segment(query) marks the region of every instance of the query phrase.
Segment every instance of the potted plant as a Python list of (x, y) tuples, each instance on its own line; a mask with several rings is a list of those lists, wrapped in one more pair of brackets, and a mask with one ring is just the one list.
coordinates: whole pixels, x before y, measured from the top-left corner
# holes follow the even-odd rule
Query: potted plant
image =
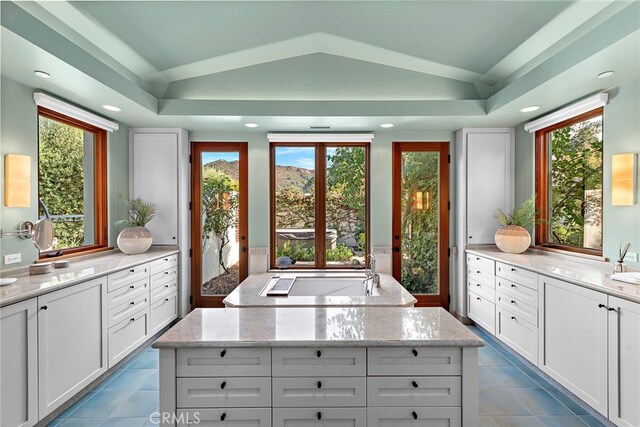
[(138, 198), (132, 199), (124, 199), (127, 205), (128, 211), (128, 219), (119, 221), (115, 224), (123, 224), (127, 226), (119, 234), (117, 240), (118, 247), (124, 254), (138, 254), (146, 252), (152, 244), (153, 240), (151, 232), (144, 226), (152, 220), (156, 212), (156, 205), (152, 203), (147, 203)]
[(499, 209), (497, 211), (497, 218), (501, 225), (495, 234), (495, 243), (500, 250), (507, 253), (521, 253), (527, 250), (531, 243), (531, 237), (527, 229), (533, 227), (536, 222), (536, 215), (534, 198), (533, 196), (511, 211), (506, 213)]

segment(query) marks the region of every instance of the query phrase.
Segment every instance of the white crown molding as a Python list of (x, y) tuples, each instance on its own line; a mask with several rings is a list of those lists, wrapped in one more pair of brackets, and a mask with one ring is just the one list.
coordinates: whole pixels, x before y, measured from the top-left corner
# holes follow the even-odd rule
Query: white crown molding
[(266, 135), (269, 142), (340, 142), (344, 143), (351, 142), (372, 142), (375, 135), (371, 133), (365, 134), (343, 134), (335, 133), (331, 134), (325, 133), (270, 133)]
[(608, 100), (608, 93), (603, 92), (580, 101), (562, 109), (554, 112), (524, 125), (524, 130), (532, 133), (576, 116), (606, 105)]
[(62, 101), (40, 92), (34, 92), (34, 100), (37, 105), (84, 122), (108, 131), (113, 132), (119, 129), (119, 125), (116, 123)]

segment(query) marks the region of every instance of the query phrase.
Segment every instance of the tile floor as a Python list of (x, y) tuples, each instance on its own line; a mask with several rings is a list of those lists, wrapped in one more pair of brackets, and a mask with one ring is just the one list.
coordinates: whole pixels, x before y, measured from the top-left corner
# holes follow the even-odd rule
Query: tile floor
[[(594, 427), (603, 425), (569, 397), (549, 383), (522, 362), (501, 344), (478, 328), (470, 328), (488, 344), (479, 351), (480, 377), (480, 426), (503, 427)], [(126, 427), (154, 426), (148, 417), (158, 409), (158, 351), (149, 347), (101, 383), (97, 387), (53, 421), (48, 426), (63, 427), (77, 426)]]

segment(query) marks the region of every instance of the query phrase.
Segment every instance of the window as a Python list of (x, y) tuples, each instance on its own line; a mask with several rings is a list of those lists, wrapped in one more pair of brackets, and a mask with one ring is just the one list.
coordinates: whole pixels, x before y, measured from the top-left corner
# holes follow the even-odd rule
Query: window
[(38, 107), (39, 129), (38, 139), (39, 143), (38, 171), (39, 179), (39, 218), (49, 217), (55, 225), (56, 238), (51, 248), (41, 251), (40, 258), (95, 250), (107, 247), (106, 131), (70, 117), (42, 107)]
[(271, 143), (271, 266), (277, 268), (289, 267), (300, 268), (327, 268), (364, 267), (368, 250), (368, 143), (318, 143)]
[(603, 198), (603, 108), (598, 108), (536, 132), (536, 185), (538, 217), (539, 223), (536, 228), (536, 245), (601, 256), (602, 252)]

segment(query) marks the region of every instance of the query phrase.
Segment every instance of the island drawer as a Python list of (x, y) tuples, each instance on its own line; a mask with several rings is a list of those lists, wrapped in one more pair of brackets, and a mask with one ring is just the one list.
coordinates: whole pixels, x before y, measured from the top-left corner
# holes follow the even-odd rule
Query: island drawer
[(367, 406), (375, 407), (380, 406), (407, 407), (433, 406), (440, 407), (454, 407), (461, 406), (461, 394), (462, 390), (461, 377), (455, 376), (441, 377), (368, 377), (367, 382)]
[(492, 287), (471, 279), (467, 281), (467, 291), (475, 293), (491, 301), (495, 301), (495, 289)]
[(222, 378), (178, 378), (176, 384), (176, 392), (177, 406), (185, 408), (235, 408), (258, 407), (271, 407), (271, 379), (267, 377), (224, 377)]
[(129, 301), (142, 294), (146, 294), (149, 290), (149, 278), (146, 277), (142, 279), (132, 283), (127, 286), (121, 287), (107, 293), (107, 309), (110, 310), (124, 303)]
[(173, 254), (150, 262), (150, 271), (151, 275), (161, 272), (170, 268), (178, 266), (178, 254)]
[(477, 267), (493, 274), (495, 273), (495, 261), (477, 255), (471, 254), (467, 254), (467, 265), (470, 266)]
[(480, 326), (492, 334), (495, 334), (495, 317), (496, 315), (494, 299), (490, 300), (473, 292), (467, 292), (467, 305), (468, 317), (475, 321)]
[(377, 407), (373, 408), (367, 408), (367, 427), (413, 426), (427, 427), (434, 426), (462, 427), (461, 412), (461, 408), (444, 407)]
[(365, 408), (334, 408), (323, 407), (319, 408), (273, 408), (273, 427), (313, 426), (322, 427), (342, 427), (346, 426), (353, 427), (367, 427), (367, 412)]
[(150, 297), (151, 295), (151, 304), (152, 304), (162, 299), (167, 295), (177, 291), (177, 280), (172, 281), (164, 284), (151, 290)]
[(497, 308), (496, 333), (496, 337), (507, 344), (507, 345), (533, 363), (536, 364), (538, 359), (538, 328), (521, 318), (516, 314), (502, 308)]
[(368, 348), (368, 375), (373, 376), (379, 375), (388, 376), (460, 375), (462, 370), (461, 363), (462, 357), (460, 348), (413, 347), (401, 347), (397, 348)]
[(148, 277), (149, 275), (149, 264), (147, 263), (128, 268), (108, 275), (107, 280), (107, 292), (111, 292), (122, 287), (127, 286), (135, 282)]
[(521, 284), (499, 277), (496, 280), (496, 290), (505, 294), (516, 297), (523, 302), (533, 307), (538, 307), (538, 291)]
[(538, 312), (537, 308), (530, 306), (517, 297), (504, 294), (500, 292), (496, 292), (496, 307), (505, 309), (511, 311), (518, 317), (530, 323), (534, 326), (538, 326)]
[(149, 306), (149, 297), (148, 293), (144, 292), (123, 302), (119, 305), (113, 308), (108, 311), (108, 327), (112, 327), (123, 320), (128, 318), (133, 314)]
[(176, 376), (181, 377), (246, 377), (271, 376), (271, 349), (267, 348), (216, 348), (196, 349), (190, 348), (188, 349), (178, 349), (176, 353)]
[(149, 315), (148, 310), (141, 310), (112, 327), (108, 329), (108, 347), (109, 369), (139, 346), (146, 339), (148, 331), (148, 321)]
[(271, 427), (271, 409), (261, 408), (244, 408), (240, 409), (177, 409), (176, 414), (178, 427), (195, 426), (240, 426), (263, 427)]
[(149, 311), (150, 315), (150, 335), (153, 335), (161, 330), (161, 329), (172, 321), (177, 318), (177, 291), (166, 295), (161, 299), (152, 304)]
[(299, 377), (322, 376), (342, 377), (349, 376), (354, 377), (366, 375), (366, 348), (276, 348), (272, 350), (273, 363), (272, 368), (274, 377)]
[(478, 281), (485, 284), (490, 286), (494, 286), (495, 282), (495, 277), (494, 273), (487, 271), (477, 267), (471, 266), (467, 266), (467, 278), (473, 280)]
[(177, 282), (178, 274), (178, 267), (174, 267), (167, 270), (151, 275), (151, 288), (152, 290), (162, 286), (163, 285), (170, 282)]
[(522, 268), (499, 262), (496, 262), (496, 275), (503, 278), (509, 279), (521, 284), (528, 286), (537, 291), (537, 273)]
[(351, 407), (366, 406), (366, 377), (340, 377), (288, 378), (273, 378), (273, 407), (315, 407), (320, 406), (343, 407)]

